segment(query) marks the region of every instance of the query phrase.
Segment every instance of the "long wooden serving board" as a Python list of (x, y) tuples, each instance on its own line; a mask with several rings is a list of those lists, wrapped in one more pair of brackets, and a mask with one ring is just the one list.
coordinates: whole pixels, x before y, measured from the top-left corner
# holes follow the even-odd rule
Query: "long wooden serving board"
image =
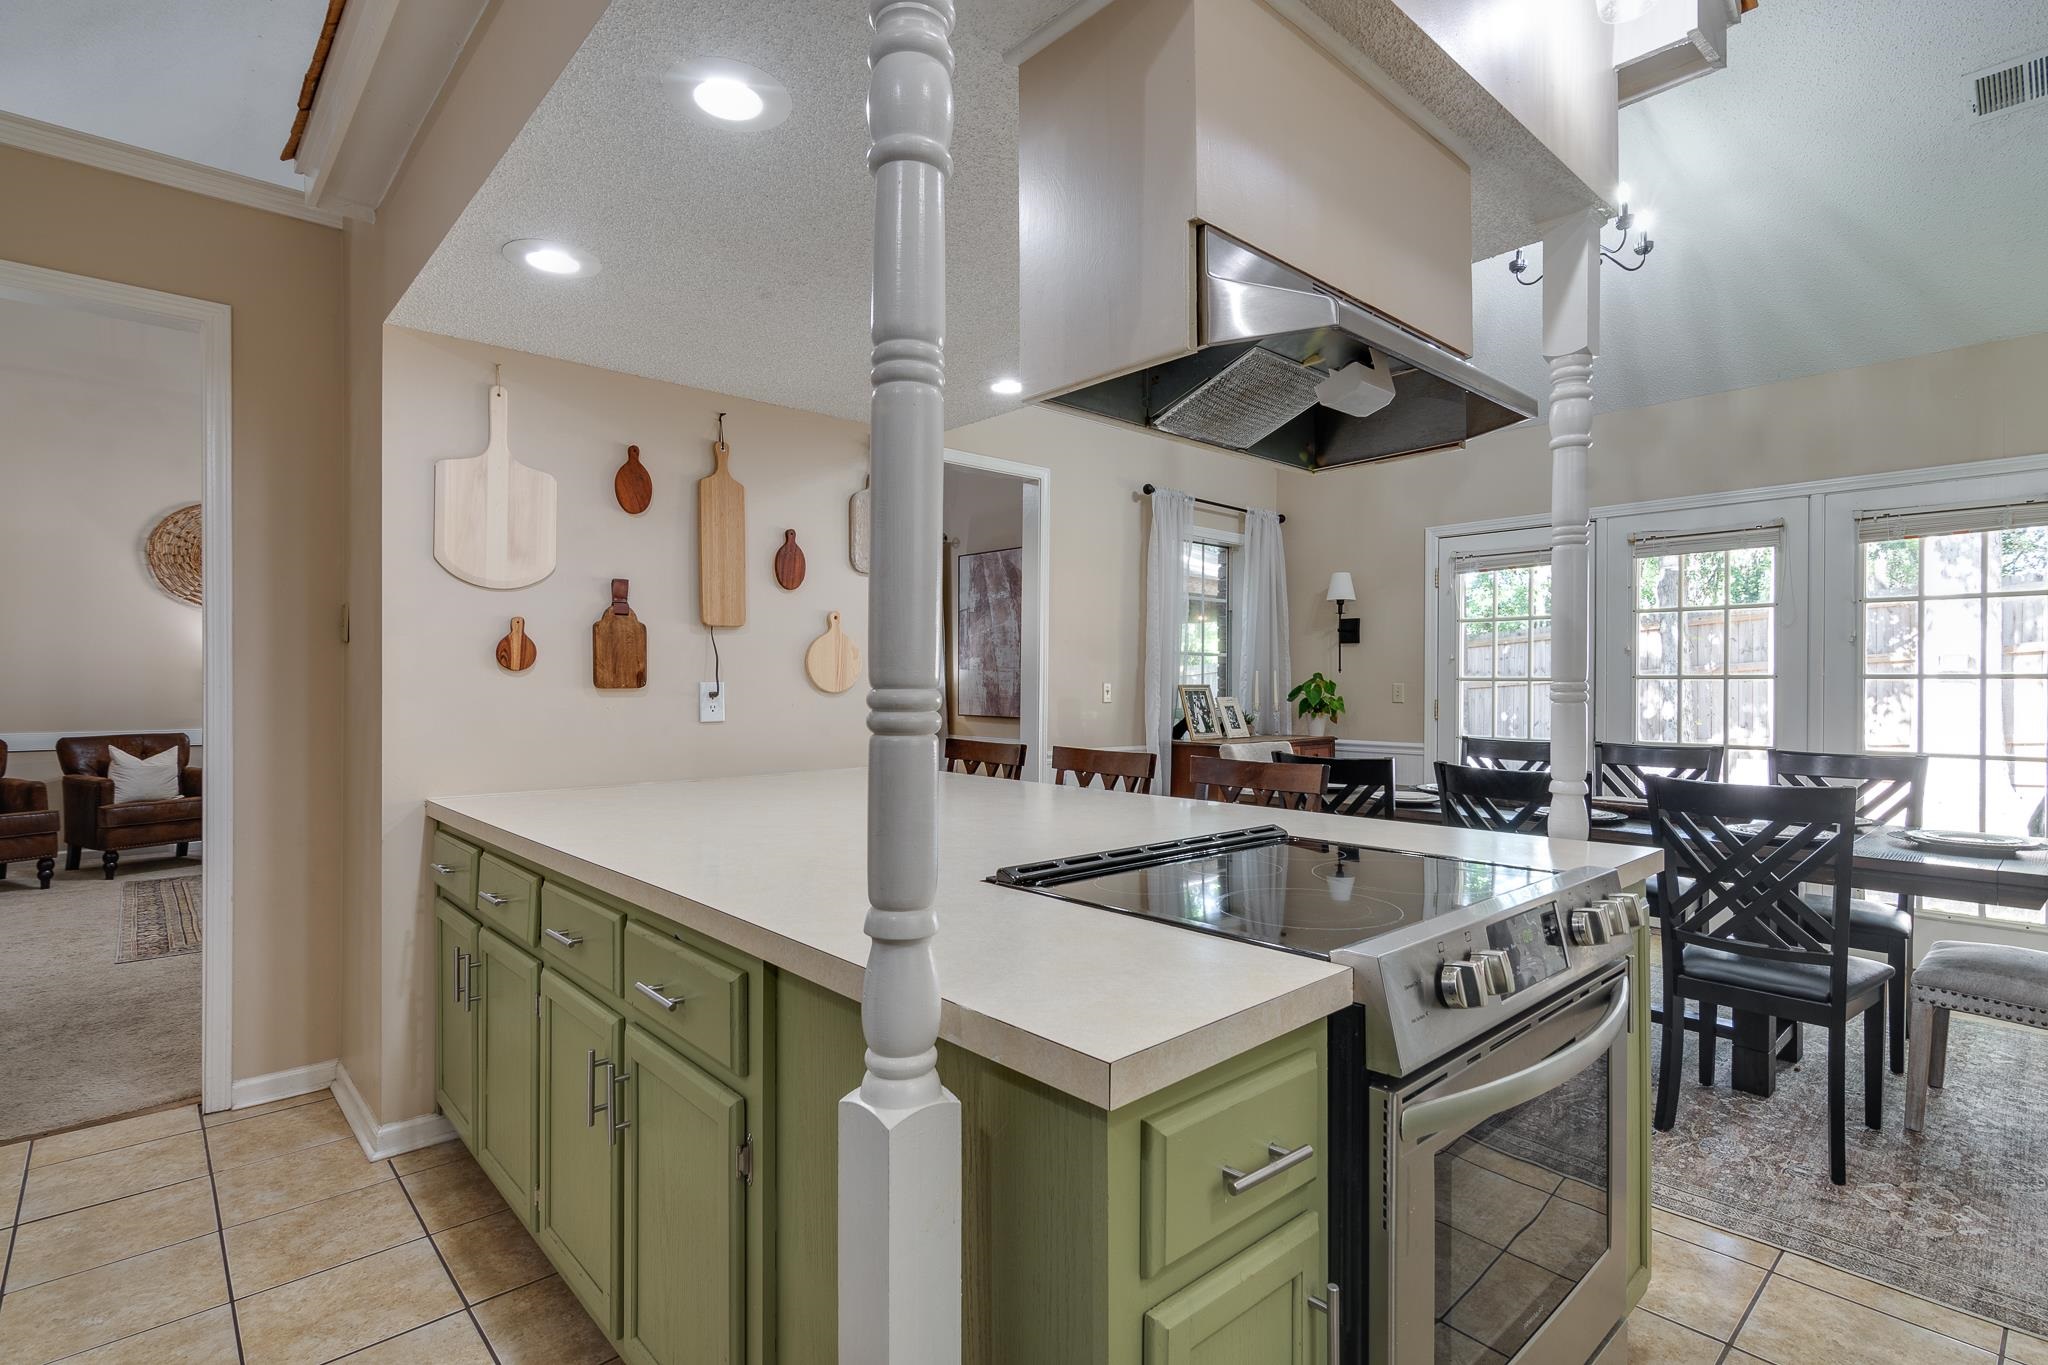
[(703, 625), (714, 627), (741, 627), (746, 622), (745, 489), (729, 472), (730, 449), (723, 439), (722, 414), (719, 439), (713, 444), (714, 472), (698, 481), (698, 505), (700, 568), (700, 615)]
[(439, 460), (435, 467), (434, 555), (443, 568), (464, 581), (492, 589), (516, 589), (545, 579), (556, 567), (556, 479), (512, 459), (508, 438), (508, 394), (501, 384), (490, 389), (488, 445), (480, 455)]
[(593, 678), (596, 688), (611, 690), (644, 688), (647, 680), (646, 647), (646, 630), (628, 604), (629, 579), (612, 579), (611, 584), (612, 600), (605, 612), (593, 625)]

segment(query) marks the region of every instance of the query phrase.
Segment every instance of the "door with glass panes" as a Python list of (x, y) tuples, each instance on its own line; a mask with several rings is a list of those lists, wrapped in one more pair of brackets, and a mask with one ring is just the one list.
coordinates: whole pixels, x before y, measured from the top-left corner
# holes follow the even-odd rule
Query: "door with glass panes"
[(1550, 733), (1551, 630), (1552, 596), (1548, 530), (1460, 538), (1456, 546), (1447, 543), (1435, 572), (1437, 584), (1437, 695), (1433, 700), (1434, 759), (1461, 762), (1463, 741), (1474, 736), (1546, 740)]

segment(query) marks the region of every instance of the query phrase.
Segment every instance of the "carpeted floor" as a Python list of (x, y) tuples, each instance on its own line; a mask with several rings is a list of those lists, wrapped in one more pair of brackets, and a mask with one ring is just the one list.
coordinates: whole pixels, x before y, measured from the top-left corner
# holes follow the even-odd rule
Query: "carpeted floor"
[(48, 891), (37, 888), (31, 863), (11, 863), (9, 878), (0, 881), (0, 1141), (195, 1098), (200, 1086), (200, 954), (191, 953), (120, 963), (123, 885), (133, 881), (195, 874), (199, 858), (180, 859), (140, 850), (124, 857), (117, 879), (107, 883), (97, 865), (59, 873)]

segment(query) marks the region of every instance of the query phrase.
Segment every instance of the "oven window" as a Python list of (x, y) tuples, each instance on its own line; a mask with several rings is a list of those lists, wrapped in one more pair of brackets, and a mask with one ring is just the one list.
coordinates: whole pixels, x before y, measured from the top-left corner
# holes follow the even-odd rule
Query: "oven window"
[(1524, 1346), (1608, 1249), (1609, 1125), (1609, 1062), (1605, 1056), (1561, 1087), (1483, 1122), (1435, 1155), (1435, 1360), (1438, 1365), (1501, 1365)]

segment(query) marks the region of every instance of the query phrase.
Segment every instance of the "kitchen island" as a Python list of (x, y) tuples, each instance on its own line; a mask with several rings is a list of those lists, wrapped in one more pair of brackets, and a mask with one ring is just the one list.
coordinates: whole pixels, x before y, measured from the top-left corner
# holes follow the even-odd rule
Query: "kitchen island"
[[(866, 940), (866, 773), (843, 771), (437, 799), (427, 864), (440, 934), (438, 1092), (444, 1111), (626, 1358), (640, 1362), (836, 1360), (836, 1103), (862, 1076), (858, 1002)], [(1256, 1165), (1267, 1143), (1326, 1151), (1327, 1018), (1353, 1001), (1349, 967), (1025, 893), (983, 880), (1001, 866), (1272, 822), (1297, 835), (1545, 869), (1612, 868), (1626, 886), (1655, 869), (1654, 851), (960, 777), (943, 778), (940, 894), (941, 1075), (963, 1102), (967, 1359), (1129, 1362), (1178, 1357), (1189, 1339), (1213, 1339), (1219, 1314), (1285, 1344), (1280, 1359), (1321, 1360), (1307, 1295), (1323, 1287), (1327, 1168), (1307, 1159), (1236, 1197), (1219, 1192), (1218, 1164)]]

